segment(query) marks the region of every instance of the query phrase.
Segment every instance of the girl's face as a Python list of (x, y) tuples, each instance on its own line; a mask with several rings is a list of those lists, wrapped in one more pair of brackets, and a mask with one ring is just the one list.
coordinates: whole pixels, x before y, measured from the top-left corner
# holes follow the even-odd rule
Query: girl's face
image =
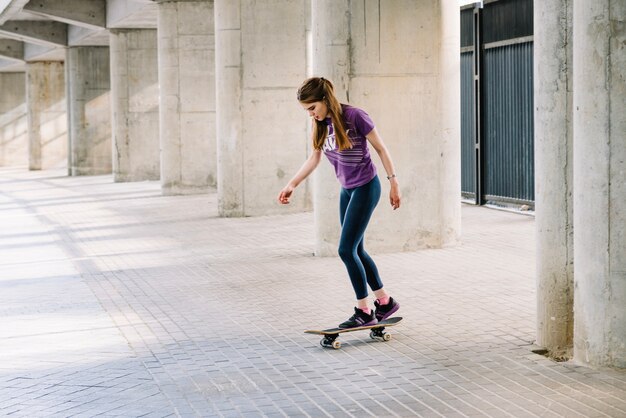
[(310, 103), (304, 103), (300, 102), (304, 110), (308, 112), (309, 116), (313, 118), (318, 121), (322, 121), (327, 117), (328, 113), (328, 108), (326, 104), (322, 101)]

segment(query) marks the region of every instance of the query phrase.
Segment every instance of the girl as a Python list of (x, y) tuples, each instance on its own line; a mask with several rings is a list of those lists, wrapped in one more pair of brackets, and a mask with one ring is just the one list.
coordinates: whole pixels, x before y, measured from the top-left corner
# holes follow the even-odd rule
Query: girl
[[(278, 196), (278, 201), (282, 204), (287, 204), (295, 188), (312, 173), (319, 163), (323, 152), (334, 167), (338, 179), (341, 185), (340, 200), (340, 211), (341, 233), (338, 252), (347, 269), (357, 300), (354, 315), (338, 326), (344, 328), (373, 325), (388, 318), (399, 309), (399, 305), (385, 290), (374, 261), (364, 250), (363, 239), (368, 223), (381, 195), (381, 187), (376, 168), (371, 161), (367, 141), (371, 144), (380, 157), (391, 185), (390, 202), (394, 210), (400, 207), (400, 196), (398, 182), (390, 155), (368, 114), (362, 110), (346, 104), (340, 104), (335, 95), (333, 85), (328, 79), (314, 77), (306, 80), (298, 90), (297, 98), (302, 106), (314, 120), (313, 129), (313, 151), (307, 160)], [(375, 313), (367, 306), (368, 284), (376, 296)]]

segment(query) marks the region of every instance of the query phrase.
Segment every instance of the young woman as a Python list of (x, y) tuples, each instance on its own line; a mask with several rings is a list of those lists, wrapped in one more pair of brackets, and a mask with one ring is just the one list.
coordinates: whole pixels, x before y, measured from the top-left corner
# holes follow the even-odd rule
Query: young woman
[[(323, 152), (335, 169), (336, 175), (341, 185), (340, 200), (340, 211), (341, 233), (338, 252), (347, 269), (357, 300), (354, 315), (338, 326), (344, 328), (371, 325), (388, 318), (399, 309), (399, 305), (385, 290), (374, 261), (364, 250), (363, 239), (368, 223), (381, 195), (381, 187), (376, 168), (371, 160), (367, 142), (374, 148), (380, 157), (391, 185), (389, 199), (394, 210), (400, 206), (399, 187), (390, 155), (368, 114), (362, 110), (339, 102), (335, 95), (333, 84), (327, 79), (314, 77), (306, 80), (298, 90), (297, 100), (313, 119), (313, 149), (311, 155), (278, 196), (279, 203), (287, 205), (295, 188), (312, 173), (319, 163)], [(376, 310), (372, 311), (368, 305), (368, 285), (377, 298), (374, 303)]]

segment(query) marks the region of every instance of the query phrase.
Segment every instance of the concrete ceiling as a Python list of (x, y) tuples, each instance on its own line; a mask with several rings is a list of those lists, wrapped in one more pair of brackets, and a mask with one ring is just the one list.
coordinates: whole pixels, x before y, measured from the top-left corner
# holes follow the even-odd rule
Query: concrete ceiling
[(40, 61), (64, 61), (66, 48), (73, 46), (109, 46), (109, 29), (157, 29), (157, 2), (150, 0), (0, 0), (0, 72), (18, 72), (25, 71), (27, 62)]

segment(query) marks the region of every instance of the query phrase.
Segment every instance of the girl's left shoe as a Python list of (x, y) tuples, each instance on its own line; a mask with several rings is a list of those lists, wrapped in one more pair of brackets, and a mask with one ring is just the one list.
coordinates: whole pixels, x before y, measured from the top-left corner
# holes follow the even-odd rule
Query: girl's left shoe
[(354, 315), (352, 316), (346, 321), (340, 324), (338, 328), (352, 328), (364, 326), (376, 325), (378, 321), (377, 320), (373, 310), (370, 311), (370, 314), (368, 314), (359, 309), (355, 307), (354, 309), (355, 311)]
[(374, 303), (376, 308), (375, 312), (375, 316), (378, 322), (384, 321), (400, 309), (400, 304), (391, 297), (390, 296), (389, 301), (386, 305), (381, 305), (377, 299)]

